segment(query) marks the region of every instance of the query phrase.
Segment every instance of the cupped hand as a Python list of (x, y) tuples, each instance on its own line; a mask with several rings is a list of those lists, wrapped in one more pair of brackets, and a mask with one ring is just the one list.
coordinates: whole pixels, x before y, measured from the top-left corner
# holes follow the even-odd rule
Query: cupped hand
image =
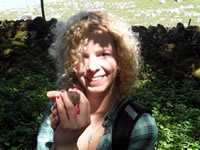
[(88, 101), (84, 94), (79, 90), (75, 90), (79, 95), (80, 93), (80, 103), (75, 105), (71, 102), (68, 96), (66, 91), (62, 90), (63, 91), (51, 91), (47, 93), (47, 96), (51, 99), (55, 101), (55, 102), (51, 109), (52, 112), (50, 116), (51, 124), (51, 125), (54, 130), (54, 141), (56, 145), (60, 145), (62, 146), (64, 145), (66, 147), (72, 145), (76, 145), (77, 142), (79, 137), (82, 133), (88, 126), (90, 123), (90, 106)]

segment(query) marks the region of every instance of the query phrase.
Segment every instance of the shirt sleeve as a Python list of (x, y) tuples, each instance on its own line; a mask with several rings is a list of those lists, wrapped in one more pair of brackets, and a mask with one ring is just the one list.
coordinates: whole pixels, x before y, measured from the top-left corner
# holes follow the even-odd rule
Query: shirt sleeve
[(131, 149), (138, 150), (152, 150), (154, 149), (158, 134), (158, 129), (156, 125), (155, 119), (149, 114), (148, 113), (144, 113), (136, 123), (131, 135), (130, 142), (128, 149), (129, 150), (133, 150)]
[(53, 135), (54, 133), (52, 128), (51, 128), (49, 116), (51, 112), (51, 107), (53, 104), (52, 100), (51, 102), (50, 100), (49, 103), (48, 103), (43, 116), (43, 119), (42, 119), (39, 131), (37, 138), (37, 150), (49, 150), (49, 147), (53, 141)]

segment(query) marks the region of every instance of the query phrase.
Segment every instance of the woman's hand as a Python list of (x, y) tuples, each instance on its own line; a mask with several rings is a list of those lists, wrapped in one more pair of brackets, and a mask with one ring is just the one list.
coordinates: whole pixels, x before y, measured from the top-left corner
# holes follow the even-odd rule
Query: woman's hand
[[(75, 106), (76, 114), (80, 114), (80, 110), (79, 105), (75, 105), (78, 104), (80, 104), (80, 93), (79, 95), (77, 91), (76, 93), (76, 89), (69, 89), (67, 93), (68, 97), (74, 105)], [(55, 130), (59, 122), (56, 105), (56, 103), (54, 103), (54, 104), (51, 108), (51, 113), (50, 117), (51, 123), (51, 127)], [(61, 91), (51, 91), (47, 93), (47, 97), (51, 99), (55, 102), (56, 100), (56, 96), (59, 96), (60, 94), (60, 92), (63, 92), (64, 94), (65, 90), (61, 90)]]
[(50, 116), (51, 126), (53, 129), (55, 131), (59, 122), (58, 114), (57, 110), (56, 97), (56, 96), (60, 96), (60, 91), (50, 91), (48, 92), (47, 93), (47, 97), (53, 101), (54, 101), (54, 104), (51, 108), (51, 112)]
[(51, 109), (52, 113), (50, 116), (51, 123), (52, 127), (54, 130), (54, 138), (55, 146), (63, 147), (68, 148), (72, 146), (77, 146), (77, 142), (79, 137), (82, 133), (87, 127), (90, 123), (90, 106), (88, 101), (84, 94), (79, 90), (75, 90), (79, 95), (80, 93), (80, 103), (75, 105), (71, 102), (68, 96), (66, 91), (62, 90), (63, 91), (51, 91), (47, 93), (47, 96), (51, 99), (55, 101), (55, 103), (52, 107)]

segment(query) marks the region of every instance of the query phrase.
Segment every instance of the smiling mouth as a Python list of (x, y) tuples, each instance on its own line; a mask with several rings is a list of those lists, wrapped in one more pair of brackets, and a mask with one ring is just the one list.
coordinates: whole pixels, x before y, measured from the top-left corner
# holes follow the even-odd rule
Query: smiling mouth
[(96, 86), (100, 84), (103, 79), (103, 76), (97, 76), (99, 77), (88, 78), (89, 84), (92, 86)]
[(95, 78), (91, 78), (90, 81), (97, 81), (101, 79), (103, 77), (93, 77)]

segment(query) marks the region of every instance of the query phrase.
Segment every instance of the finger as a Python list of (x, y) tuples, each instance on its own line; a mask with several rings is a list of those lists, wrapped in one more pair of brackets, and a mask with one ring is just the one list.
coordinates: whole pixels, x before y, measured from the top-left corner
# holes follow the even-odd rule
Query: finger
[(51, 115), (54, 116), (58, 116), (57, 108), (54, 106), (52, 106), (51, 109)]
[(48, 98), (53, 100), (54, 102), (56, 100), (56, 96), (60, 94), (60, 91), (49, 91), (48, 93), (47, 91), (47, 96)]
[(51, 108), (50, 120), (52, 121), (53, 119), (53, 121), (57, 120), (58, 122), (58, 119), (57, 106), (55, 102), (54, 104)]
[(57, 105), (56, 107), (56, 103), (54, 103), (51, 107), (51, 113), (55, 108), (56, 110)]
[[(90, 103), (85, 95), (82, 91), (78, 90), (77, 92), (79, 93), (81, 98), (80, 97), (80, 116), (78, 117), (83, 117), (81, 115), (85, 115), (86, 117), (85, 121), (89, 123), (91, 122), (90, 113), (91, 113), (90, 108)], [(86, 123), (84, 121), (83, 119), (83, 123)]]
[(62, 99), (66, 109), (69, 119), (70, 120), (74, 118), (75, 118), (75, 116), (76, 114), (74, 105), (69, 98), (67, 92), (62, 90), (60, 95)]
[(79, 119), (84, 122), (82, 123), (84, 124), (85, 122), (83, 121), (89, 122), (90, 122), (90, 104), (87, 98), (84, 93), (80, 90), (76, 88), (75, 88), (72, 90), (79, 94), (80, 100), (79, 98), (79, 103), (80, 104), (76, 105), (75, 106), (76, 113), (78, 113), (77, 118), (85, 118), (83, 119)]
[(74, 105), (70, 100), (66, 91), (62, 90), (60, 95), (62, 99), (64, 104), (65, 104), (66, 109), (69, 119), (72, 124), (76, 124), (78, 120), (83, 124), (87, 123), (85, 122), (90, 122), (90, 106), (88, 101), (86, 97), (83, 93), (83, 92), (77, 89), (74, 89), (72, 90), (79, 94), (80, 100), (79, 104)]
[(57, 127), (58, 126), (59, 122), (58, 116), (54, 116), (50, 115), (51, 128), (52, 127), (55, 131)]
[(66, 110), (65, 105), (63, 101), (60, 96), (56, 96), (57, 109), (57, 113), (59, 118), (60, 123), (64, 123), (68, 122), (68, 115)]

